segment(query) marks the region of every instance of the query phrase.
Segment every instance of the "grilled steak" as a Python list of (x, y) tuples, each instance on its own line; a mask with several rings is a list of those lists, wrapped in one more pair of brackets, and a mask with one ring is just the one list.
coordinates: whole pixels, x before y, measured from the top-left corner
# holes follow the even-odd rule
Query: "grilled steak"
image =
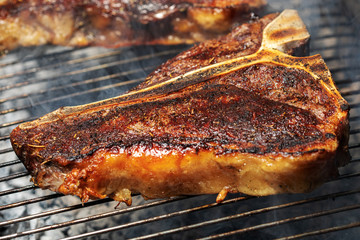
[(45, 44), (55, 44), (76, 46), (97, 45), (112, 47), (141, 44), (166, 44), (191, 43), (209, 38), (227, 32), (244, 17), (250, 16), (250, 12), (255, 11), (266, 4), (266, 0), (236, 0), (222, 1), (204, 0), (200, 1), (196, 0), (177, 1), (173, 0), (135, 0), (130, 1), (118, 0), (105, 1), (101, 0), (79, 1), (57, 0), (49, 1), (39, 0), (9, 1), (0, 1), (0, 49), (11, 49), (19, 46), (27, 46)]
[(272, 14), (237, 28), (230, 34), (217, 40), (207, 41), (193, 47), (165, 63), (152, 73), (143, 84), (128, 93), (115, 98), (80, 106), (61, 108), (37, 120), (19, 125), (10, 135), (15, 152), (32, 175), (32, 179), (37, 186), (66, 194), (78, 195), (84, 202), (91, 198), (103, 198), (108, 197), (131, 204), (131, 193), (139, 193), (148, 198), (161, 198), (179, 195), (219, 193), (217, 201), (221, 201), (228, 192), (240, 192), (257, 196), (281, 193), (296, 193), (309, 191), (338, 174), (338, 167), (349, 161), (348, 144), (348, 104), (340, 95), (321, 56), (295, 57), (288, 54), (305, 47), (309, 34), (295, 10), (286, 10), (280, 14)]

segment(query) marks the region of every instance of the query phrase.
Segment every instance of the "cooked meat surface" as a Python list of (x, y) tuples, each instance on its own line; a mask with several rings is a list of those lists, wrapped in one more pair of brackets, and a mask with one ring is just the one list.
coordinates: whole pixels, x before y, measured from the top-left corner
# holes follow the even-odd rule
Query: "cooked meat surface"
[(128, 45), (149, 44), (168, 44), (191, 43), (214, 37), (220, 34), (228, 33), (232, 27), (244, 18), (249, 18), (251, 12), (259, 9), (266, 4), (266, 0), (238, 0), (222, 1), (204, 0), (200, 1), (196, 0), (177, 1), (173, 0), (137, 0), (133, 1), (115, 0), (107, 1), (101, 0), (79, 1), (57, 0), (50, 1), (38, 0), (9, 0), (0, 2), (0, 49), (12, 49), (18, 46), (28, 46), (46, 44), (54, 44), (75, 46), (98, 45), (109, 47), (116, 47)]
[(37, 120), (19, 125), (11, 134), (11, 140), (15, 151), (31, 174), (35, 185), (62, 193), (77, 195), (85, 202), (90, 198), (103, 198), (108, 197), (131, 204), (131, 193), (139, 193), (148, 198), (160, 198), (181, 195), (219, 193), (217, 201), (221, 201), (228, 192), (239, 192), (258, 196), (281, 193), (296, 193), (310, 191), (320, 184), (337, 176), (339, 166), (346, 164), (349, 159), (348, 146), (348, 104), (340, 95), (321, 56), (297, 57), (289, 55), (296, 49), (303, 49), (310, 37), (296, 11), (286, 10), (280, 14), (272, 14), (236, 28), (232, 33), (217, 40), (210, 40), (193, 47), (165, 63), (156, 70), (138, 87), (128, 93), (115, 98), (80, 106), (61, 108)]

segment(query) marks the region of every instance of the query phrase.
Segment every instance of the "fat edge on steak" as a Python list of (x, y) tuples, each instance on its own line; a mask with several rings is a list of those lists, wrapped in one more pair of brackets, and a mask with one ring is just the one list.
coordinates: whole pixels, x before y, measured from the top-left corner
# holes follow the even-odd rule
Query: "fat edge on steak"
[(338, 167), (347, 163), (350, 157), (347, 148), (349, 127), (348, 119), (349, 105), (341, 96), (335, 86), (328, 69), (320, 55), (305, 57), (295, 57), (288, 54), (305, 46), (310, 36), (295, 10), (286, 10), (279, 14), (271, 14), (250, 23), (242, 25), (226, 36), (199, 44), (171, 59), (152, 72), (145, 81), (132, 91), (118, 97), (79, 106), (61, 108), (34, 121), (21, 124), (11, 134), (11, 142), (16, 153), (31, 174), (32, 180), (37, 186), (65, 194), (77, 195), (83, 200), (109, 197), (131, 205), (131, 193), (139, 193), (146, 198), (161, 198), (182, 195), (218, 193), (217, 202), (222, 201), (228, 192), (238, 192), (259, 196), (282, 193), (298, 193), (310, 191), (317, 186), (338, 175)]

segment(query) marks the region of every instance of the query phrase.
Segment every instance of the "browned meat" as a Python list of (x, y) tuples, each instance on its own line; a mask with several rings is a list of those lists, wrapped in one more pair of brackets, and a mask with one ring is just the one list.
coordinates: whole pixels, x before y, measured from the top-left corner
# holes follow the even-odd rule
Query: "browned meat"
[(51, 1), (37, 0), (9, 0), (0, 2), (0, 49), (10, 49), (20, 46), (27, 46), (45, 44), (53, 44), (77, 46), (92, 45), (98, 45), (112, 47), (141, 44), (167, 44), (190, 43), (203, 40), (227, 32), (244, 17), (250, 16), (250, 12), (260, 8), (266, 4), (266, 0), (232, 0), (226, 1), (214, 0), (188, 0), (184, 1), (170, 0), (135, 0), (130, 1), (118, 0), (105, 1), (101, 0), (78, 1), (70, 0), (55, 0)]
[(347, 145), (348, 139), (348, 104), (340, 95), (322, 58), (318, 55), (307, 57), (294, 57), (283, 52), (291, 52), (304, 46), (310, 37), (296, 11), (287, 10), (279, 14), (273, 14), (251, 23), (240, 26), (229, 35), (217, 40), (207, 41), (184, 52), (160, 66), (136, 89), (124, 95), (115, 98), (80, 106), (62, 108), (37, 120), (19, 125), (11, 134), (11, 140), (15, 151), (31, 174), (35, 185), (66, 194), (78, 195), (82, 199), (110, 197), (131, 204), (131, 193), (139, 193), (148, 198), (160, 198), (186, 194), (199, 194), (220, 193), (217, 200), (221, 201), (228, 192), (241, 192), (257, 196), (280, 193), (294, 193), (310, 191), (323, 182), (338, 175), (338, 168), (349, 160)]

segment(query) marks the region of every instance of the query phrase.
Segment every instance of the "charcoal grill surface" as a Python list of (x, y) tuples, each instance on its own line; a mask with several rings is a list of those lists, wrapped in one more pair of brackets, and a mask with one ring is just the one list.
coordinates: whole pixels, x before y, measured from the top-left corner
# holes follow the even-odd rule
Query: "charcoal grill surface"
[(264, 197), (252, 197), (239, 194), (230, 194), (222, 204), (215, 204), (216, 195), (206, 195), (159, 200), (144, 201), (141, 196), (134, 196), (132, 207), (121, 205), (115, 209), (117, 203), (109, 199), (91, 201), (83, 205), (77, 197), (66, 196), (39, 189), (31, 184), (28, 173), (12, 151), (9, 139), (9, 135), (12, 129), (22, 122), (32, 120), (65, 105), (79, 105), (120, 95), (138, 84), (157, 66), (190, 46), (174, 46), (130, 47), (117, 49), (91, 48), (71, 48), (48, 46), (15, 50), (0, 59), (0, 239), (75, 239), (79, 238), (96, 239), (119, 239), (123, 238), (148, 239), (216, 239), (221, 238), (240, 239), (294, 239), (298, 238), (317, 239), (357, 239), (360, 234), (360, 92), (360, 63), (359, 2), (355, 1), (289, 1), (269, 0), (270, 10), (281, 10), (287, 8), (297, 9), (311, 33), (310, 54), (320, 53), (325, 60), (341, 93), (351, 105), (350, 120), (350, 151), (353, 159), (348, 165), (340, 169), (341, 178), (329, 182), (309, 194), (289, 194)]

